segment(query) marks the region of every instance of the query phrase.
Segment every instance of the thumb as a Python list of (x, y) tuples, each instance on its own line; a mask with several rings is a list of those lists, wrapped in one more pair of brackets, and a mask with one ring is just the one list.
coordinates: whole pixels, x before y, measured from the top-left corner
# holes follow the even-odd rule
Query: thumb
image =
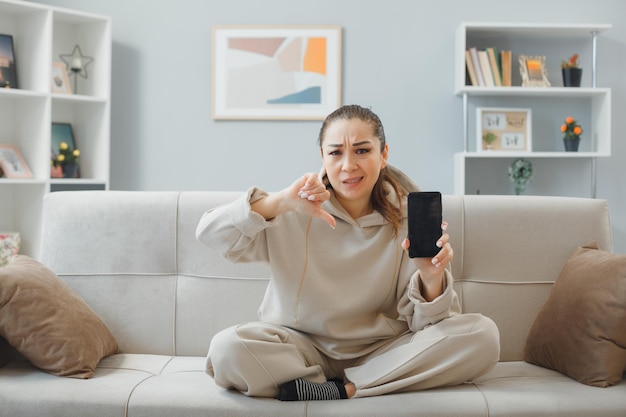
[(331, 214), (324, 210), (320, 210), (320, 213), (316, 216), (321, 219), (330, 225), (331, 228), (335, 229), (336, 227), (336, 221), (334, 217)]

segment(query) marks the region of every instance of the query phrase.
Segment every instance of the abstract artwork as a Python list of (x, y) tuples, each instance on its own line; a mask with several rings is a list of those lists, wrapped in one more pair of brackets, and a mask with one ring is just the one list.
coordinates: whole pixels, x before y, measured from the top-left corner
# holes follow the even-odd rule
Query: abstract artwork
[(212, 33), (212, 119), (265, 119), (320, 120), (341, 105), (341, 28), (337, 26), (214, 26)]

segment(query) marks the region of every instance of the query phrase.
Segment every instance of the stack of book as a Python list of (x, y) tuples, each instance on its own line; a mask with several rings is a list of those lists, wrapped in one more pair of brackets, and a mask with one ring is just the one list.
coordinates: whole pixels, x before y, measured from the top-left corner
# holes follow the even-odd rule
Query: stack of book
[(512, 59), (510, 50), (504, 50), (499, 52), (493, 47), (479, 49), (475, 47), (470, 47), (465, 53), (467, 73), (471, 86), (490, 87), (511, 86), (511, 71)]

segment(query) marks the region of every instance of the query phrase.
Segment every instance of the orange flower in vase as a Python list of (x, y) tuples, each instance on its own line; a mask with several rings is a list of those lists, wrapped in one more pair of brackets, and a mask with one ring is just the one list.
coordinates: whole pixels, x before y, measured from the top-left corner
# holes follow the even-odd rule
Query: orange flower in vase
[(582, 70), (579, 66), (578, 61), (579, 55), (574, 53), (567, 61), (563, 60), (561, 64), (563, 80), (563, 87), (580, 87), (581, 83), (582, 74)]
[(577, 152), (583, 130), (573, 117), (567, 117), (564, 124), (561, 127), (561, 131), (564, 135), (563, 139), (566, 151), (570, 151)]

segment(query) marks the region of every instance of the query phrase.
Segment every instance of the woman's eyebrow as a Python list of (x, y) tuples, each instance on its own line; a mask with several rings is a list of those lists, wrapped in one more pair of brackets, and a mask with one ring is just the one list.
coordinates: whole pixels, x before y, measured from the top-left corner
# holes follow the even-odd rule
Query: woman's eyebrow
[[(368, 140), (366, 140), (352, 144), (352, 146), (360, 146), (364, 145), (369, 144), (372, 142)], [(333, 144), (334, 143), (330, 143), (325, 146), (336, 148), (343, 147), (343, 143), (339, 143)]]

